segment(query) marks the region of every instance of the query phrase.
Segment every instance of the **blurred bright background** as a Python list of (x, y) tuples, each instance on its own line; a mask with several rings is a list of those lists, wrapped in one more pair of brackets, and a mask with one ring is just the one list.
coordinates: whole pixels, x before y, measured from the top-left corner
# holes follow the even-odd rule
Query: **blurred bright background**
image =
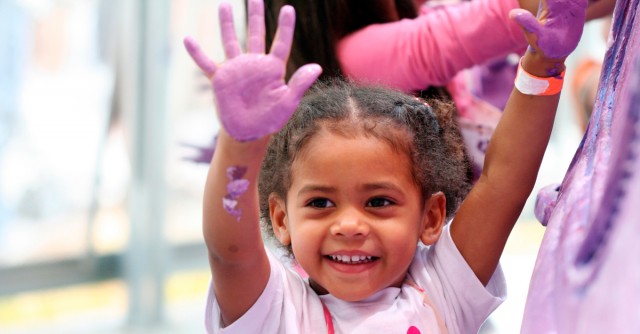
[[(209, 85), (182, 49), (182, 39), (186, 34), (196, 37), (215, 60), (223, 60), (217, 28), (217, 0), (0, 0), (0, 333), (203, 333), (203, 313), (209, 274), (201, 231), (201, 199), (207, 166), (184, 160), (196, 153), (185, 144), (208, 145), (217, 127)], [(510, 295), (486, 325), (482, 333), (518, 333), (529, 281), (544, 228), (533, 217), (534, 193), (511, 237), (502, 260)], [(608, 23), (599, 21), (589, 23), (579, 50), (568, 61), (569, 68), (567, 82), (551, 144), (544, 161), (537, 188), (561, 181), (582, 136), (576, 97), (572, 89), (572, 71), (585, 59), (601, 60), (605, 50), (603, 35)], [(242, 0), (233, 0), (238, 31), (243, 32), (244, 13)]]

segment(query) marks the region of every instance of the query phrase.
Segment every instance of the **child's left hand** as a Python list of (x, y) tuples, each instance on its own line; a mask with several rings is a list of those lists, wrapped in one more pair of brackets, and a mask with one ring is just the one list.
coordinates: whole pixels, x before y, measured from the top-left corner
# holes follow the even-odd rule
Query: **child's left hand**
[(219, 67), (202, 52), (198, 44), (192, 38), (185, 38), (184, 43), (187, 50), (194, 61), (211, 81), (217, 104), (218, 114), (222, 125), (229, 135), (239, 141), (250, 141), (264, 137), (280, 130), (292, 115), (304, 93), (321, 73), (321, 67), (315, 64), (306, 65), (297, 70), (291, 78), (288, 85), (284, 81), (285, 67), (292, 43), (295, 21), (295, 10), (290, 6), (283, 7), (280, 13), (277, 32), (270, 53), (265, 54), (264, 4), (262, 0), (250, 0), (249, 5), (248, 47), (246, 53), (242, 53), (234, 28), (230, 4), (222, 4), (219, 11), (222, 39), (227, 61)]
[(529, 12), (523, 9), (515, 9), (511, 11), (510, 16), (513, 19), (524, 29), (526, 37), (531, 47), (537, 52), (541, 53), (545, 58), (559, 60), (564, 60), (577, 46), (581, 36), (586, 16), (587, 0), (541, 0), (536, 18)]

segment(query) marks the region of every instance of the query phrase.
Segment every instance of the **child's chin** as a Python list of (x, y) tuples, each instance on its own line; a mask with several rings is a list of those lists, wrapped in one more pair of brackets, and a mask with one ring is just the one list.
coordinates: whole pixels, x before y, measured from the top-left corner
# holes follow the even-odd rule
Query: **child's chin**
[(349, 302), (355, 302), (363, 300), (368, 298), (372, 296), (376, 291), (355, 291), (352, 289), (337, 289), (333, 293), (329, 291), (330, 294), (339, 299)]

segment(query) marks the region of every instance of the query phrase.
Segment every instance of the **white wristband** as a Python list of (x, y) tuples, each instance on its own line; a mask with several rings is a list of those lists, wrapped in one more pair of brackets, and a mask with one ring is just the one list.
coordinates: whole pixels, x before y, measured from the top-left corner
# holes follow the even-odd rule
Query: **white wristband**
[(525, 71), (522, 66), (522, 59), (519, 64), (517, 74), (514, 83), (517, 90), (526, 95), (554, 95), (559, 93), (562, 89), (565, 71), (554, 77), (537, 77)]

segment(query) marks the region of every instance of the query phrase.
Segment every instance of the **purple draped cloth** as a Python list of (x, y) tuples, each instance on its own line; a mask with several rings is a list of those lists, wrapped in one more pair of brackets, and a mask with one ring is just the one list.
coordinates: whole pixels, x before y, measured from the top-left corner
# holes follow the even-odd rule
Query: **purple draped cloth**
[(640, 333), (640, 158), (640, 62), (640, 0), (617, 0), (611, 35), (612, 43), (606, 55), (593, 113), (588, 128), (560, 187), (552, 186), (541, 190), (536, 206), (536, 215), (547, 226), (532, 277), (522, 325), (522, 333)]

